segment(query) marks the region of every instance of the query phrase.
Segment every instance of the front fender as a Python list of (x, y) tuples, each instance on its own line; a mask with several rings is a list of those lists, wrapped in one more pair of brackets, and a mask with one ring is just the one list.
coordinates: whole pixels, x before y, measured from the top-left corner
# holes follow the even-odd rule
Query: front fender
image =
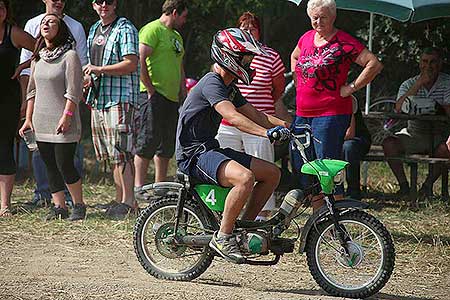
[[(314, 212), (312, 216), (308, 219), (303, 229), (300, 240), (301, 242), (299, 250), (300, 254), (301, 253), (305, 252), (306, 243), (309, 233), (316, 223), (320, 223), (326, 220), (330, 214), (328, 208), (324, 204), (318, 211)], [(351, 199), (345, 199), (343, 200), (339, 200), (335, 202), (335, 207), (340, 210), (351, 209), (366, 209), (370, 206), (363, 202), (357, 200)]]

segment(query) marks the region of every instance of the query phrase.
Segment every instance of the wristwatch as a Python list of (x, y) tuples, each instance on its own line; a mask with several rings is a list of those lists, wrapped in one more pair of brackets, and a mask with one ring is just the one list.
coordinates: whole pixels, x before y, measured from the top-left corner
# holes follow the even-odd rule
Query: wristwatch
[(352, 82), (348, 85), (355, 91), (356, 91), (356, 89), (355, 82)]

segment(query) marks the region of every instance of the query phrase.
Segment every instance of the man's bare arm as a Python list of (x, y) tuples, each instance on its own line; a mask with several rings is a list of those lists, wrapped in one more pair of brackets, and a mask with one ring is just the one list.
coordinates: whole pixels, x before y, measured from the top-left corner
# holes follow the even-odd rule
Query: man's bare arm
[(155, 91), (155, 89), (152, 83), (150, 75), (148, 71), (146, 60), (151, 56), (153, 52), (153, 48), (145, 44), (141, 43), (139, 45), (140, 63), (141, 67), (140, 72), (140, 80), (145, 87), (149, 96), (153, 95)]

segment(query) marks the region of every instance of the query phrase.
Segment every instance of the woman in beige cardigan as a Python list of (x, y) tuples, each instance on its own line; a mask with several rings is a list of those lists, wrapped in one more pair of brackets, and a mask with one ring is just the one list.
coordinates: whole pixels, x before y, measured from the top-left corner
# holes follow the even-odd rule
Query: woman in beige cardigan
[[(38, 148), (46, 166), (54, 205), (46, 217), (47, 220), (68, 218), (73, 221), (86, 218), (86, 207), (82, 198), (82, 187), (81, 178), (73, 164), (75, 149), (81, 135), (81, 124), (78, 105), (82, 95), (82, 73), (80, 60), (75, 50), (72, 50), (72, 40), (67, 27), (63, 20), (54, 14), (47, 14), (42, 20), (40, 27), (41, 36), (37, 42), (32, 61), (32, 70), (27, 91), (27, 107), (26, 120), (19, 132), (22, 136), (24, 131), (30, 128), (35, 132)], [(64, 190), (66, 184), (74, 202), (74, 207), (71, 215), (69, 216), (65, 201)]]

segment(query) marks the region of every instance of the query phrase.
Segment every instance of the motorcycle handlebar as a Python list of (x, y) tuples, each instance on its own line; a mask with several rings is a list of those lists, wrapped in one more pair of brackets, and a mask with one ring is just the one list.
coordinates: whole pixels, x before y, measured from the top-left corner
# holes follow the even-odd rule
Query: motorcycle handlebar
[[(309, 147), (311, 143), (311, 139), (318, 143), (322, 142), (318, 139), (314, 137), (311, 126), (307, 124), (298, 124), (300, 125), (295, 125), (295, 127), (291, 129), (291, 135), (290, 139), (297, 142), (296, 143), (298, 146), (298, 142), (305, 149)], [(294, 132), (298, 132), (299, 131), (303, 131), (303, 132), (299, 134), (295, 134)], [(304, 138), (305, 142), (301, 142)]]

